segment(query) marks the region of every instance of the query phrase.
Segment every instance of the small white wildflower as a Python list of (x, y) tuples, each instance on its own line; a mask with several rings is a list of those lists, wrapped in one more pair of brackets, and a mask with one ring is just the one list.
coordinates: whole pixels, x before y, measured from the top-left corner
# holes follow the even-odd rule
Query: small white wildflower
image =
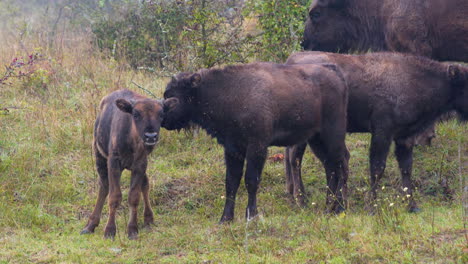
[(225, 196), (223, 195), (222, 194), (221, 199), (225, 199)]
[(405, 193), (408, 189), (408, 187), (404, 187), (403, 190)]
[(374, 204), (374, 207), (377, 207), (377, 204)]
[(407, 199), (408, 198), (412, 196), (409, 194), (406, 195)]
[(380, 189), (384, 190), (385, 188), (385, 186), (381, 186), (383, 187)]
[(395, 203), (390, 203), (389, 205), (391, 208), (394, 204)]
[(312, 202), (312, 205), (316, 205), (316, 203), (314, 202)]

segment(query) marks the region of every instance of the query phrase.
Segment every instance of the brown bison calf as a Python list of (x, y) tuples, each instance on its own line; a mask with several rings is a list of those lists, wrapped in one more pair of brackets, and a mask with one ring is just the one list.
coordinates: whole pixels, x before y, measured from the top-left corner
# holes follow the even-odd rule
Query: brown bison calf
[(325, 166), (329, 187), (329, 195), (327, 201), (331, 206), (330, 210), (339, 211), (343, 209), (346, 192), (347, 166), (345, 141), (347, 89), (335, 66), (283, 65), (268, 63), (253, 63), (244, 65), (230, 66), (220, 69), (203, 69), (195, 73), (181, 73), (169, 82), (164, 93), (164, 104), (166, 116), (162, 124), (164, 128), (171, 130), (187, 127), (191, 121), (199, 125), (224, 146), (226, 169), (226, 200), (221, 222), (233, 221), (236, 194), (243, 174), (244, 161), (247, 160), (245, 176), (245, 182), (248, 193), (248, 203), (245, 218), (250, 219), (257, 215), (256, 196), (269, 145), (286, 146), (307, 142), (325, 157)]
[[(415, 136), (432, 124), (442, 115), (450, 111), (457, 111), (464, 120), (468, 120), (468, 68), (460, 65), (440, 63), (426, 58), (395, 53), (371, 53), (364, 55), (347, 55), (319, 52), (302, 52), (291, 55), (287, 60), (288, 64), (309, 64), (314, 68), (313, 64), (330, 63), (336, 64), (342, 71), (349, 88), (349, 97), (347, 115), (347, 132), (372, 133), (370, 149), (370, 178), (372, 198), (375, 198), (378, 182), (385, 170), (387, 157), (391, 143), (395, 141), (395, 154), (400, 168), (402, 179), (402, 189), (407, 194), (412, 195), (413, 185), (411, 180), (412, 166), (412, 156)], [(304, 191), (300, 171), (302, 157), (305, 149), (305, 144), (287, 148), (285, 158), (287, 185), (289, 192), (303, 205)], [(409, 211), (418, 211), (416, 203), (411, 197), (409, 204)]]
[(163, 114), (163, 106), (160, 101), (149, 99), (129, 90), (119, 90), (103, 98), (100, 105), (100, 113), (95, 121), (93, 147), (96, 159), (96, 166), (100, 177), (99, 182), (100, 187), (97, 202), (86, 226), (81, 232), (82, 234), (93, 233), (95, 228), (99, 223), (103, 206), (107, 195), (109, 194), (109, 216), (104, 234), (105, 238), (114, 238), (116, 233), (115, 215), (122, 199), (120, 184), (122, 170), (127, 169), (131, 171), (131, 181), (128, 199), (130, 207), (130, 219), (128, 225), (128, 238), (133, 239), (137, 238), (138, 229), (137, 224), (137, 209), (142, 192), (144, 203), (144, 224), (147, 226), (153, 223), (153, 212), (150, 206), (149, 197), (149, 182), (146, 173), (148, 155), (151, 153), (158, 140), (159, 132)]

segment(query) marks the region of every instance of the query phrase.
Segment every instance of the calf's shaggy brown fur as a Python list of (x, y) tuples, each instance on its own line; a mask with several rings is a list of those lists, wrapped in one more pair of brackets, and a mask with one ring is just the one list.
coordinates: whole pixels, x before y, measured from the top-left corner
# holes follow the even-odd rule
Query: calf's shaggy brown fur
[(266, 63), (253, 63), (244, 65), (230, 66), (220, 69), (203, 69), (194, 73), (181, 73), (168, 83), (164, 96), (164, 101), (166, 116), (161, 126), (170, 130), (187, 127), (191, 121), (199, 125), (224, 146), (226, 169), (226, 200), (221, 222), (233, 220), (236, 194), (243, 174), (246, 159), (245, 183), (248, 193), (248, 203), (245, 216), (250, 219), (257, 215), (257, 203), (256, 196), (267, 153), (268, 146), (287, 146), (303, 142), (307, 142), (326, 158), (324, 164), (329, 185), (328, 205), (330, 210), (339, 211), (343, 209), (346, 192), (347, 166), (345, 141), (347, 89), (335, 66), (285, 65)]
[(144, 224), (147, 226), (153, 223), (153, 213), (149, 200), (149, 182), (146, 173), (148, 155), (151, 153), (158, 140), (158, 136), (163, 115), (163, 107), (162, 102), (147, 98), (129, 90), (118, 90), (103, 98), (100, 105), (100, 112), (95, 123), (93, 149), (95, 154), (97, 170), (99, 174), (99, 193), (95, 208), (90, 216), (87, 224), (81, 232), (82, 234), (93, 233), (95, 228), (99, 224), (102, 210), (106, 198), (109, 193), (109, 218), (103, 235), (108, 238), (112, 238), (116, 235), (115, 215), (122, 199), (120, 184), (120, 179), (123, 169), (131, 170), (131, 181), (128, 199), (130, 207), (130, 219), (128, 223), (128, 237), (132, 239), (137, 238), (138, 231), (137, 222), (137, 209), (142, 192), (144, 203)]

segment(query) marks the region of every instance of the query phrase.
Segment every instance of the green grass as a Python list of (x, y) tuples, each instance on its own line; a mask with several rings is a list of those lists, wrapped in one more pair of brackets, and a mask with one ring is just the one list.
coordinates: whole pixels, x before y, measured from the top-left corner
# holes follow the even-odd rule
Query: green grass
[[(415, 149), (413, 178), (418, 188), (416, 196), (423, 211), (417, 215), (405, 212), (405, 203), (399, 195), (400, 177), (394, 155), (390, 154), (377, 205), (376, 214), (371, 216), (364, 210), (366, 193), (368, 189), (368, 156), (369, 135), (348, 135), (347, 144), (351, 153), (349, 187), (349, 211), (337, 216), (325, 214), (325, 173), (318, 160), (308, 151), (304, 159), (303, 176), (309, 198), (307, 209), (297, 208), (286, 193), (283, 163), (270, 161), (266, 164), (258, 197), (259, 217), (248, 223), (243, 216), (248, 197), (244, 185), (239, 188), (235, 221), (229, 225), (217, 225), (224, 205), (224, 169), (223, 149), (202, 131), (197, 134), (161, 130), (161, 139), (150, 160), (148, 171), (151, 187), (150, 195), (156, 223), (152, 230), (141, 230), (138, 241), (127, 240), (125, 229), (128, 217), (126, 198), (129, 182), (128, 171), (122, 178), (124, 201), (118, 213), (118, 233), (114, 241), (103, 239), (103, 228), (107, 219), (105, 207), (101, 224), (92, 235), (79, 235), (94, 205), (98, 187), (91, 147), (93, 124), (100, 98), (118, 87), (127, 87), (144, 94), (132, 82), (136, 82), (161, 97), (167, 79), (130, 70), (98, 57), (85, 56), (84, 47), (75, 47), (57, 61), (53, 52), (47, 53), (47, 58), (36, 65), (47, 78), (36, 77), (14, 80), (12, 84), (0, 86), (0, 109), (9, 108), (0, 112), (0, 263), (464, 263), (468, 261), (465, 222), (462, 201), (462, 183), (468, 172), (468, 128), (455, 121), (449, 121), (438, 125), (435, 146)], [(4, 48), (1, 64), (7, 64), (14, 55)], [(441, 180), (448, 183), (452, 197), (440, 186)], [(270, 155), (283, 152), (283, 148), (270, 148)]]

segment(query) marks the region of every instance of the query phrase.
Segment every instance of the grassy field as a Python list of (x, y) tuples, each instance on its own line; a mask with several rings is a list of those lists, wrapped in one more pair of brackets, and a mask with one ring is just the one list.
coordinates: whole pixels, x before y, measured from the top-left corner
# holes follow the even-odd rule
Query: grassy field
[[(93, 124), (99, 102), (103, 96), (122, 86), (146, 94), (137, 84), (160, 97), (168, 79), (133, 70), (123, 64), (100, 57), (86, 38), (75, 37), (74, 42), (50, 50), (37, 42), (29, 42), (26, 46), (13, 40), (0, 46), (0, 65), (10, 65), (15, 58), (27, 65), (14, 64), (13, 74), (5, 84), (0, 85), (0, 263), (468, 263), (468, 246), (462, 190), (468, 174), (468, 126), (454, 120), (437, 125), (438, 136), (432, 147), (420, 147), (415, 150), (414, 180), (418, 188), (417, 197), (423, 212), (411, 215), (405, 211), (405, 203), (397, 190), (400, 183), (398, 169), (394, 156), (390, 155), (375, 214), (371, 216), (364, 209), (368, 180), (367, 154), (369, 143), (369, 135), (349, 135), (346, 142), (351, 153), (349, 186), (350, 190), (349, 211), (337, 216), (324, 214), (325, 202), (325, 173), (319, 162), (309, 151), (305, 157), (303, 175), (309, 198), (307, 209), (298, 208), (286, 193), (283, 163), (270, 160), (266, 163), (258, 199), (260, 215), (248, 223), (244, 217), (247, 195), (243, 184), (239, 190), (235, 222), (229, 225), (217, 225), (224, 203), (224, 164), (222, 148), (201, 130), (195, 133), (162, 131), (160, 141), (150, 160), (148, 171), (151, 187), (150, 195), (155, 213), (155, 226), (150, 230), (141, 230), (138, 241), (127, 240), (125, 229), (128, 217), (126, 198), (129, 182), (128, 171), (122, 178), (124, 201), (117, 217), (118, 231), (115, 241), (103, 239), (103, 227), (106, 221), (107, 206), (100, 226), (93, 235), (79, 235), (94, 205), (98, 187), (91, 147)], [(283, 148), (270, 148), (270, 156), (283, 152)], [(28, 65), (29, 55), (35, 60)], [(27, 73), (17, 78), (20, 70)]]

